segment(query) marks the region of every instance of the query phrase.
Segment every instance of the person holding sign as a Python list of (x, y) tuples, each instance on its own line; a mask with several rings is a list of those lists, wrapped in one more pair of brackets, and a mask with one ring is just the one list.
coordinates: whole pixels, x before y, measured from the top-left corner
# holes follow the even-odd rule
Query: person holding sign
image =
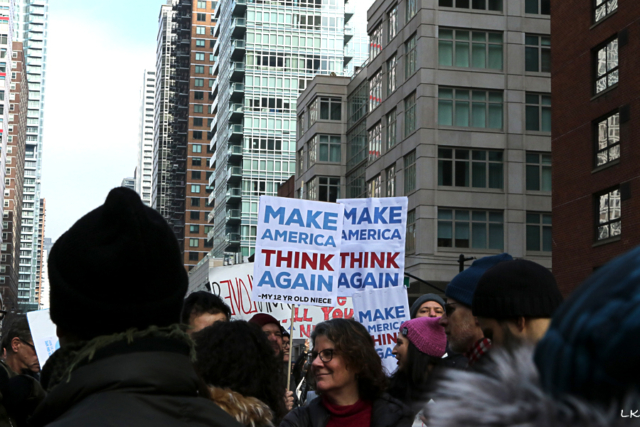
[(311, 336), (313, 347), (309, 357), (316, 390), (320, 396), (305, 406), (294, 410), (285, 417), (279, 427), (411, 427), (413, 417), (409, 409), (399, 401), (386, 394), (387, 379), (382, 368), (382, 362), (375, 349), (373, 340), (363, 325), (351, 319), (333, 319), (318, 324)]

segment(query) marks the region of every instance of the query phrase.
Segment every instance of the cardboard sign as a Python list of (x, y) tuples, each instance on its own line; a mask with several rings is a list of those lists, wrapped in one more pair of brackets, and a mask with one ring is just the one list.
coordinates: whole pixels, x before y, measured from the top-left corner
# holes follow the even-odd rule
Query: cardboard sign
[[(249, 263), (211, 268), (209, 272), (209, 279), (212, 293), (221, 297), (226, 304), (230, 306), (232, 318), (240, 320), (250, 320), (255, 314), (266, 313), (271, 315), (281, 322), (282, 326), (289, 330), (291, 314), (291, 304), (263, 302), (257, 302), (252, 299), (253, 277), (254, 263)], [(335, 318), (353, 318), (353, 306), (350, 298), (338, 297), (336, 307), (295, 306), (295, 313), (293, 338), (310, 338), (311, 333), (318, 323)]]
[(260, 197), (254, 270), (254, 281), (252, 295), (253, 301), (334, 307), (337, 303), (337, 285), (339, 274), (340, 248), (344, 210), (342, 205), (295, 199), (266, 196)]
[(403, 284), (405, 260), (405, 244), (408, 197), (397, 197), (395, 198), (339, 199), (338, 202), (344, 206), (344, 223), (342, 233), (340, 272), (338, 283), (338, 296), (350, 296), (359, 291), (371, 289), (402, 288)]
[(45, 310), (34, 311), (26, 313), (33, 341), (41, 368), (43, 367), (47, 360), (60, 346), (56, 331), (56, 325), (50, 320), (49, 309)]
[(376, 349), (382, 360), (383, 366), (390, 375), (397, 367), (397, 360), (392, 353), (401, 324), (410, 319), (407, 290), (403, 285), (397, 288), (377, 289), (369, 289), (355, 293), (353, 297), (354, 315), (355, 319), (366, 327), (373, 339)]

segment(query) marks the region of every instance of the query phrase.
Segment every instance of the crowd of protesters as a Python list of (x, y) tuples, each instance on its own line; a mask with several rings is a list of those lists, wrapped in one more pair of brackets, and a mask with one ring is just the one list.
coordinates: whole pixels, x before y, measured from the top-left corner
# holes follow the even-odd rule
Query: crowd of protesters
[(53, 246), (48, 261), (50, 280), (50, 315), (57, 328), (60, 346), (41, 368), (27, 320), (23, 317), (5, 320), (0, 365), (0, 426), (166, 426), (337, 427), (590, 426), (594, 427), (640, 425), (640, 257), (639, 247), (601, 267), (564, 302), (551, 271), (535, 263), (505, 254), (483, 257), (452, 279), (442, 295), (423, 294), (410, 306), (411, 319), (400, 325), (394, 350), (398, 369), (386, 373), (366, 327), (351, 319), (334, 319), (316, 324), (307, 349), (293, 360), (292, 339), (276, 318), (261, 312), (248, 321), (232, 320), (229, 307), (218, 297), (208, 292), (194, 292), (185, 299), (188, 282), (178, 244), (171, 229), (158, 212), (143, 205), (136, 193), (120, 187), (111, 191), (104, 204), (77, 221)]

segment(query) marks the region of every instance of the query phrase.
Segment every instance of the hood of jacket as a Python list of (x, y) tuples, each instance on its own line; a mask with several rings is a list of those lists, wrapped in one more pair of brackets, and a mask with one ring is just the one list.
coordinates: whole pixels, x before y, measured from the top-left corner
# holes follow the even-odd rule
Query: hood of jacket
[(246, 397), (239, 393), (228, 389), (209, 386), (210, 396), (213, 401), (221, 408), (244, 426), (257, 427), (261, 426), (266, 427), (273, 427), (273, 414), (270, 408), (262, 401), (254, 397)]
[(538, 372), (533, 361), (533, 348), (523, 347), (512, 351), (494, 350), (479, 372), (454, 370), (445, 371), (437, 383), (432, 397), (435, 403), (424, 407), (429, 427), (508, 427), (624, 427), (639, 424), (639, 418), (629, 418), (630, 411), (636, 410), (640, 415), (640, 396), (629, 395), (623, 404), (604, 408), (574, 397), (555, 399), (543, 391), (540, 385)]

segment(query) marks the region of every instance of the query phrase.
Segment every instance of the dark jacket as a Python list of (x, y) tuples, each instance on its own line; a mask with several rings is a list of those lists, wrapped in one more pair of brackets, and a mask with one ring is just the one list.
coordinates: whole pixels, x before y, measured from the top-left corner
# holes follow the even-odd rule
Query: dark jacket
[[(410, 427), (413, 421), (413, 417), (409, 409), (398, 400), (393, 398), (386, 393), (373, 402), (371, 418), (371, 427)], [(330, 415), (321, 402), (320, 397), (313, 400), (306, 406), (295, 409), (286, 416), (281, 423), (279, 427), (325, 427), (329, 420)]]
[(43, 370), (43, 382), (49, 385), (49, 393), (30, 420), (30, 425), (37, 427), (48, 425), (57, 427), (98, 426), (110, 427), (141, 426), (219, 426), (240, 427), (238, 423), (206, 396), (199, 395), (199, 390), (205, 390), (195, 372), (189, 355), (192, 348), (189, 339), (175, 331), (165, 333), (155, 330), (97, 338), (81, 348), (69, 350), (64, 347), (54, 354)]
[(26, 421), (35, 410), (38, 405), (45, 397), (45, 393), (40, 384), (33, 373), (29, 371), (25, 371), (21, 374), (17, 374), (8, 366), (5, 360), (0, 360), (0, 427), (6, 427), (27, 426)]

